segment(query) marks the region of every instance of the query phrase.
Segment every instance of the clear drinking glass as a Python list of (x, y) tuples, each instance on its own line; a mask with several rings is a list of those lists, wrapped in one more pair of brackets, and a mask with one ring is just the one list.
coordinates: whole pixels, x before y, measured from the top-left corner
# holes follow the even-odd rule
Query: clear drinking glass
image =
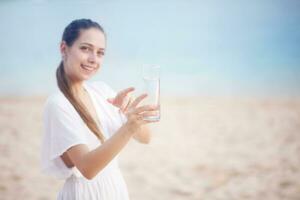
[(159, 107), (158, 111), (153, 111), (155, 115), (156, 116), (145, 117), (144, 120), (151, 121), (159, 121), (160, 119), (160, 66), (158, 65), (144, 64), (142, 67), (142, 73), (144, 84), (144, 91), (148, 96), (143, 100), (143, 104), (146, 105), (154, 105)]

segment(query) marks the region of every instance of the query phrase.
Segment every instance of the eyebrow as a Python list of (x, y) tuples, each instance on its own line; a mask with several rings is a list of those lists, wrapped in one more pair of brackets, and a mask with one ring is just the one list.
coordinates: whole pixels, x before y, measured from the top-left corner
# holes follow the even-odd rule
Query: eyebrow
[[(80, 43), (83, 44), (87, 45), (93, 47), (95, 46), (89, 43), (83, 42), (85, 43)], [(104, 51), (106, 49), (104, 48), (99, 48), (99, 49)]]

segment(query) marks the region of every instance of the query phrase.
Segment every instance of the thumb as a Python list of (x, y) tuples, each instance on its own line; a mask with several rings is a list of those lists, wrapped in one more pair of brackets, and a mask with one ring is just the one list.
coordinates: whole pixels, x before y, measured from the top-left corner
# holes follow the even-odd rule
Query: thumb
[(114, 103), (114, 98), (108, 98), (107, 101), (112, 104)]

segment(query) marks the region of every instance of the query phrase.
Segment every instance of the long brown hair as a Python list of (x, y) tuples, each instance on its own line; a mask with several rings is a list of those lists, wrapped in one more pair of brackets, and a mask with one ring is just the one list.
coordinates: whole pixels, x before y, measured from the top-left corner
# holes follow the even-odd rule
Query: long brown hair
[[(72, 82), (67, 76), (65, 72), (62, 60), (56, 71), (57, 84), (60, 90), (73, 106), (87, 126), (96, 136), (103, 144), (105, 139), (96, 122), (88, 111), (86, 107), (76, 96), (72, 87)], [(88, 19), (78, 19), (80, 20), (75, 20), (70, 23), (65, 29), (63, 34), (62, 41), (65, 41), (69, 48), (79, 36), (80, 30), (92, 28), (96, 28), (100, 30), (104, 35), (104, 30), (99, 24)]]

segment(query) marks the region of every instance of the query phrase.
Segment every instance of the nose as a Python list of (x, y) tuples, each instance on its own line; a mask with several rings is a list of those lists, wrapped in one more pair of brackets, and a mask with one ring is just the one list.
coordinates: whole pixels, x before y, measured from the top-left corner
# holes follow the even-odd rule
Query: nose
[(91, 63), (95, 63), (97, 59), (95, 54), (94, 53), (90, 53), (88, 58), (88, 62)]

